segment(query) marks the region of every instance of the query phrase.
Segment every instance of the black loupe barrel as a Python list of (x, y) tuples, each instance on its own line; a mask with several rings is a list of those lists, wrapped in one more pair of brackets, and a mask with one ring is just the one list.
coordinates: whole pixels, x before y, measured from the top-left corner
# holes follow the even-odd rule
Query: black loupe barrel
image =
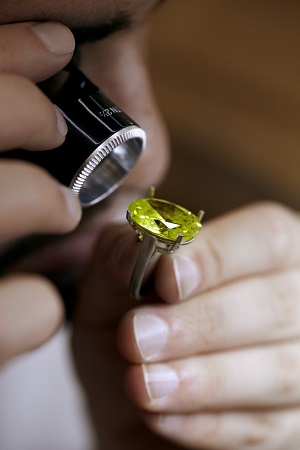
[(56, 149), (32, 152), (23, 150), (18, 150), (2, 153), (0, 157), (21, 159), (32, 162), (43, 167), (62, 183), (70, 187), (79, 198), (83, 206), (90, 206), (103, 200), (115, 190), (134, 166), (145, 147), (146, 139), (145, 131), (108, 98), (75, 66), (71, 63), (67, 68), (69, 72), (69, 78), (57, 96), (52, 100), (60, 109), (68, 125), (68, 132), (64, 144)]

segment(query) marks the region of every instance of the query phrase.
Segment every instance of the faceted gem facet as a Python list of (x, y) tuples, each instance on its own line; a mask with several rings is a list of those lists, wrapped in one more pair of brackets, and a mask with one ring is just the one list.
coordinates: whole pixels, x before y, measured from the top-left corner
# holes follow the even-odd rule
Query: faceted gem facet
[(128, 208), (130, 215), (131, 221), (143, 230), (158, 238), (170, 241), (175, 242), (180, 233), (182, 236), (182, 242), (185, 243), (189, 242), (194, 239), (201, 229), (202, 226), (199, 221), (199, 218), (186, 209), (168, 201), (154, 198), (143, 198), (132, 202)]

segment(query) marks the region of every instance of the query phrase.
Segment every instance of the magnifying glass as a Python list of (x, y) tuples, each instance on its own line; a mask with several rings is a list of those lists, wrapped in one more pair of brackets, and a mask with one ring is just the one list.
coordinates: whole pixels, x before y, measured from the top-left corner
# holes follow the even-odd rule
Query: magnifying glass
[(68, 186), (78, 197), (83, 207), (91, 206), (107, 198), (122, 182), (128, 173), (132, 170), (146, 145), (146, 132), (98, 89), (77, 67), (74, 63), (70, 63), (66, 68), (69, 73), (68, 79), (63, 87), (52, 101), (56, 104), (62, 113), (68, 125), (68, 132), (64, 144), (58, 148), (39, 152), (31, 152), (23, 150), (18, 150), (7, 152), (1, 156), (26, 160), (41, 166), (62, 183)]

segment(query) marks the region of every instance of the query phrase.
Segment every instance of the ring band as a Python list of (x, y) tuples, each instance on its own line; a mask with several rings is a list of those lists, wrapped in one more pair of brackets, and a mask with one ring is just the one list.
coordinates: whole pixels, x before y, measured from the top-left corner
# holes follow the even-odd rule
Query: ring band
[(149, 287), (147, 283), (152, 272), (155, 264), (162, 253), (169, 254), (174, 253), (181, 245), (185, 245), (191, 243), (202, 228), (201, 222), (204, 215), (204, 211), (200, 210), (197, 216), (186, 209), (174, 203), (160, 199), (154, 198), (154, 189), (149, 190), (149, 197), (136, 200), (129, 205), (126, 216), (129, 223), (137, 234), (140, 242), (140, 248), (131, 277), (129, 288), (129, 296), (137, 300), (142, 299), (148, 292)]

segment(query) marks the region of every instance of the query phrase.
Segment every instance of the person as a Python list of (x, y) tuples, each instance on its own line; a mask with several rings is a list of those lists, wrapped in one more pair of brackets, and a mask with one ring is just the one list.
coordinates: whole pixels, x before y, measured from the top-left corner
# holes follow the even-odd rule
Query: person
[[(89, 76), (102, 87), (104, 91), (139, 121), (149, 134), (148, 145), (140, 163), (125, 185), (127, 190), (142, 190), (161, 178), (167, 163), (165, 133), (151, 95), (150, 85), (144, 64), (143, 36), (146, 32), (144, 25), (138, 25), (155, 6), (157, 1), (143, 2), (136, 12), (136, 2), (121, 2), (120, 8), (115, 2), (95, 2), (87, 8), (78, 1), (75, 9), (67, 1), (63, 8), (54, 2), (23, 6), (6, 1), (1, 3), (1, 94), (3, 111), (1, 115), (1, 151), (21, 147), (29, 151), (41, 150), (57, 147), (64, 141), (67, 130), (63, 117), (35, 84), (56, 75), (73, 57), (75, 45), (74, 37), (67, 25), (73, 29), (78, 41), (94, 39), (111, 33), (109, 39), (85, 45), (81, 55), (82, 65)], [(81, 215), (81, 208), (77, 199), (70, 190), (58, 185), (45, 171), (20, 161), (1, 160), (1, 174), (2, 202), (1, 241), (2, 251), (6, 250), (12, 240), (31, 233), (66, 233), (78, 225)], [(45, 301), (45, 318), (49, 327), (38, 326), (42, 334), (39, 339), (33, 330), (29, 343), (20, 332), (17, 343), (14, 329), (2, 324), (5, 347), (1, 349), (1, 361), (41, 343), (50, 336), (61, 319), (61, 307), (55, 291), (42, 278), (34, 279), (22, 278), (3, 279), (7, 308), (12, 308), (13, 300), (18, 298), (18, 290), (22, 291), (29, 304), (23, 304), (24, 311), (20, 312), (23, 326), (34, 326), (34, 322), (29, 324), (25, 320), (33, 320), (30, 303), (35, 297), (35, 290), (43, 289)], [(58, 249), (59, 254), (52, 248), (43, 259), (37, 255), (39, 268), (54, 265), (56, 270), (58, 261), (61, 269), (76, 257), (82, 264), (92, 245), (88, 243), (92, 228), (99, 230), (97, 216), (85, 227), (80, 228), (76, 235), (70, 235), (68, 246)], [(138, 99), (141, 95), (145, 100), (147, 111)], [(154, 164), (159, 155), (160, 165)], [(113, 33), (124, 26), (124, 31)]]
[(162, 178), (168, 162), (167, 137), (153, 98), (145, 60), (146, 17), (157, 5), (158, 1), (78, 1), (22, 2), (3, 0), (0, 7), (1, 17), (0, 40), (1, 44), (0, 107), (1, 151), (20, 147), (33, 151), (54, 148), (62, 143), (67, 131), (62, 117), (34, 83), (54, 77), (51, 82), (62, 83), (60, 70), (71, 60), (75, 47), (71, 29), (77, 39), (80, 65), (84, 72), (145, 129), (149, 138), (146, 152), (107, 210), (96, 211), (79, 225), (81, 208), (73, 194), (40, 169), (20, 161), (1, 161), (1, 246), (4, 253), (18, 237), (33, 233), (62, 234), (77, 229), (52, 245), (23, 258), (9, 273), (0, 279), (0, 360), (3, 365), (15, 356), (40, 346), (52, 336), (63, 321), (63, 308), (59, 292), (43, 273), (77, 271), (75, 262), (80, 261), (80, 279), (75, 311), (72, 320), (72, 346), (75, 364), (85, 392), (93, 425), (103, 449), (242, 449), (297, 449), (299, 445), (299, 363), (300, 222), (298, 213), (276, 203), (265, 203), (247, 206), (207, 223), (196, 242), (171, 255), (162, 255), (155, 273), (156, 293), (138, 307), (127, 296), (129, 279), (138, 249), (135, 235), (129, 226), (115, 222), (130, 200)]

